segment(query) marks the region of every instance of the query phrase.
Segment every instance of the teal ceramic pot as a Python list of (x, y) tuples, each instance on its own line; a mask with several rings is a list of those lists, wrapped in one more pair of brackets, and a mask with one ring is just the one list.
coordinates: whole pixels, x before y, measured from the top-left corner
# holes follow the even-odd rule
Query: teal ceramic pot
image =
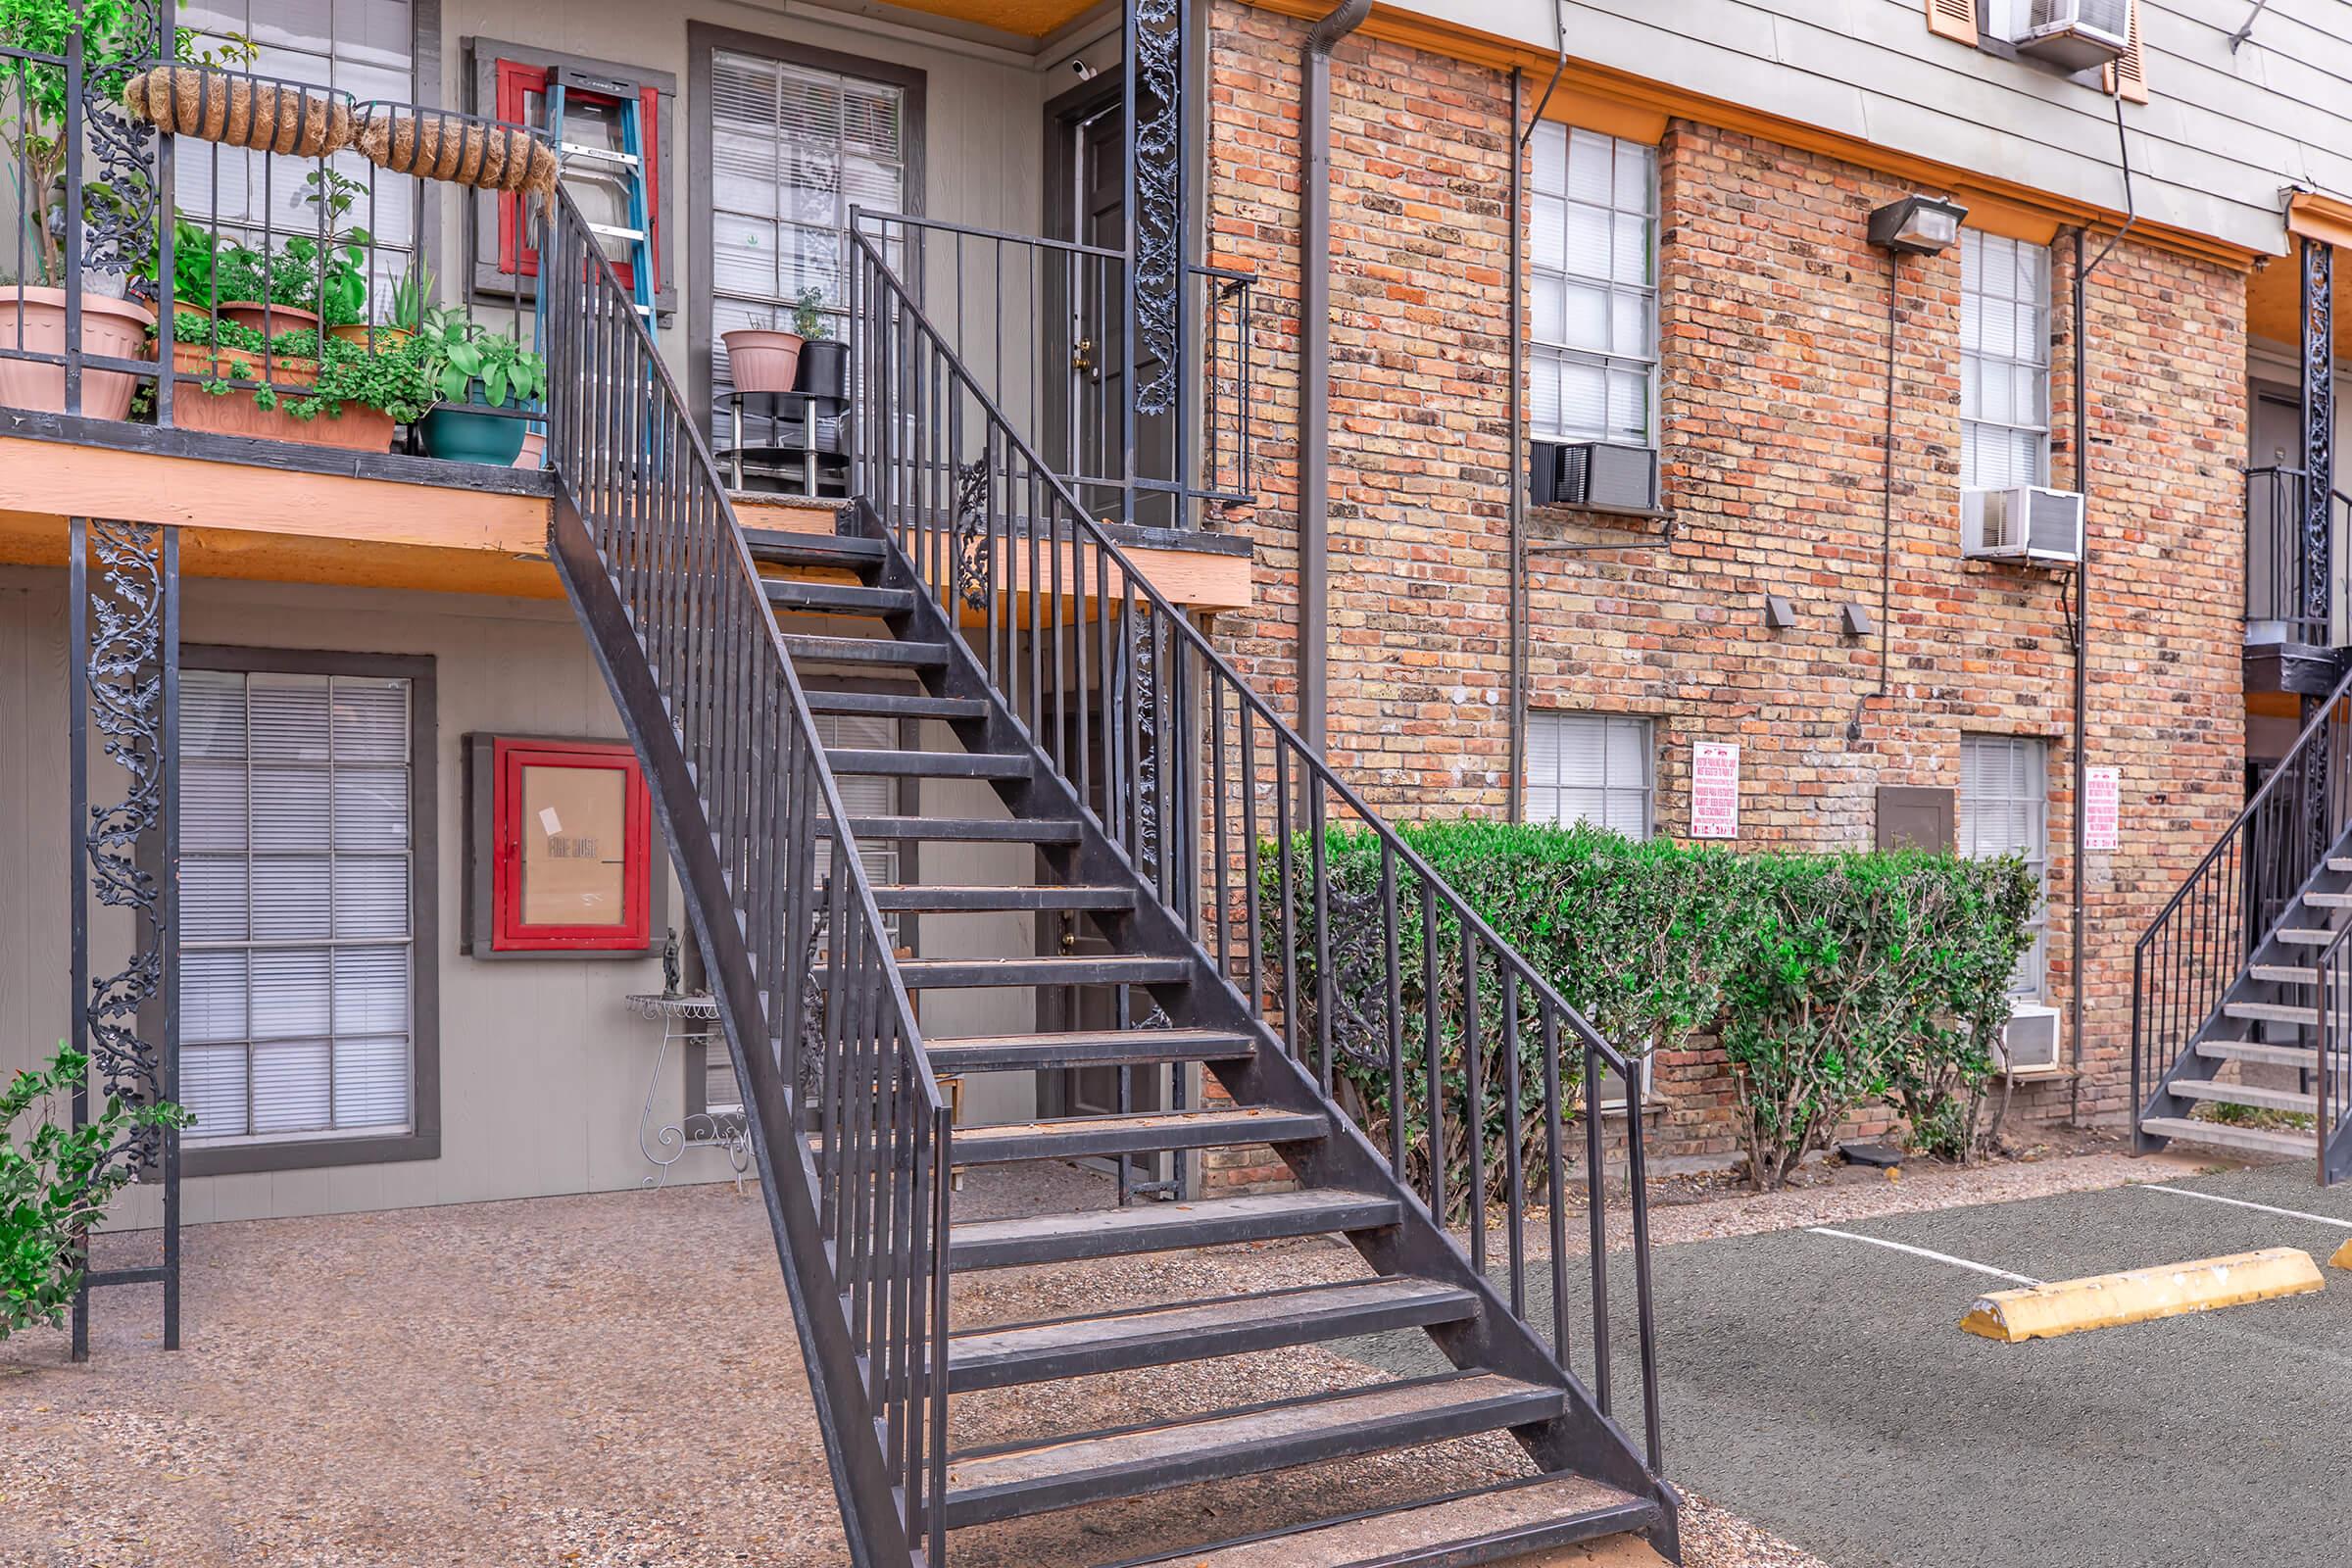
[(480, 382), (470, 385), (466, 404), (439, 403), (421, 418), (419, 429), (427, 456), (447, 460), (512, 467), (521, 452), (527, 428), (525, 419), (490, 411)]

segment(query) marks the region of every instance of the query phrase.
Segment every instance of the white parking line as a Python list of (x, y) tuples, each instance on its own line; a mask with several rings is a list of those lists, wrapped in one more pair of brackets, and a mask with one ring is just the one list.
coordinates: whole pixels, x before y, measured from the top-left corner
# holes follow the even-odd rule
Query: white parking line
[(2040, 1285), (2042, 1281), (1988, 1265), (1898, 1242), (1827, 1227), (1808, 1227), (1811, 1234), (1836, 1237), (1887, 1249), (2031, 1287)]
[(2352, 1230), (2352, 1220), (2281, 1207), (2161, 1184), (2144, 1183), (2133, 1185), (2144, 1191), (2158, 1192), (2304, 1220), (2344, 1230)]

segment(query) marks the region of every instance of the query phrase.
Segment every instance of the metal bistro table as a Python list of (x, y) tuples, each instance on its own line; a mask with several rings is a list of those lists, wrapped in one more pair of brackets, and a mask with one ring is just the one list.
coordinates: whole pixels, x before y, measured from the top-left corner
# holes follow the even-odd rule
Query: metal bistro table
[(752, 1163), (748, 1116), (740, 1102), (695, 1105), (690, 1102), (680, 1121), (655, 1129), (655, 1106), (666, 1065), (675, 1048), (682, 1060), (688, 1045), (702, 1045), (706, 1058), (716, 1037), (717, 1010), (714, 998), (705, 992), (680, 995), (631, 995), (625, 1000), (640, 1016), (664, 1027), (641, 1113), (638, 1136), (641, 1152), (657, 1168), (641, 1185), (660, 1190), (670, 1168), (694, 1149), (723, 1152), (735, 1175), (739, 1195)]

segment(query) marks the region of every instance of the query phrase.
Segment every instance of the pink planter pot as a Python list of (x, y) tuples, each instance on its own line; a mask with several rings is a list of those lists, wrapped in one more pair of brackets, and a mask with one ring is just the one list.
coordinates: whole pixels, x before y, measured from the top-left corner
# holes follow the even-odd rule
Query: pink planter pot
[[(181, 343), (174, 345), (174, 368), (187, 374), (230, 380), (233, 389), (217, 396), (192, 383), (182, 382), (173, 391), (173, 423), (178, 428), (376, 453), (389, 452), (396, 424), (388, 414), (354, 403), (344, 404), (339, 417), (323, 414), (308, 421), (296, 417), (281, 407), (259, 408), (253, 392), (236, 387), (231, 367), (245, 368), (248, 379), (258, 381), (265, 372), (262, 357), (239, 349)], [(314, 386), (318, 365), (311, 359), (277, 358), (267, 370), (281, 389)]]
[(545, 466), (545, 453), (546, 437), (543, 432), (525, 431), (522, 448), (512, 466), (526, 469), (539, 469)]
[(270, 335), (299, 330), (316, 331), (321, 318), (315, 313), (301, 308), (278, 304), (266, 305), (252, 302), (222, 302), (216, 308), (220, 317)]
[(728, 356), (730, 381), (739, 392), (788, 392), (794, 389), (801, 351), (805, 340), (798, 334), (782, 330), (747, 328), (721, 334)]
[[(63, 355), (67, 345), (67, 295), (63, 289), (27, 286), (0, 292), (0, 348), (20, 348), (28, 352)], [(155, 317), (139, 302), (82, 293), (81, 347), (84, 353), (127, 360), (150, 358), (145, 335)], [(65, 367), (0, 359), (0, 405), (55, 413), (65, 412)], [(85, 370), (82, 377), (82, 415), (118, 420), (126, 416), (138, 379), (124, 372)]]

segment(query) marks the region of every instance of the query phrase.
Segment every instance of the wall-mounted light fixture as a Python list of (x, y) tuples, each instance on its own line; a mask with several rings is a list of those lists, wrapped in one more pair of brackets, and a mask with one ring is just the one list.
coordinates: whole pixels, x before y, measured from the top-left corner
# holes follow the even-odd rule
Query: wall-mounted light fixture
[(1868, 220), (1868, 240), (1876, 248), (1917, 254), (1937, 254), (1956, 242), (1968, 210), (1955, 202), (1915, 193), (1872, 211)]

